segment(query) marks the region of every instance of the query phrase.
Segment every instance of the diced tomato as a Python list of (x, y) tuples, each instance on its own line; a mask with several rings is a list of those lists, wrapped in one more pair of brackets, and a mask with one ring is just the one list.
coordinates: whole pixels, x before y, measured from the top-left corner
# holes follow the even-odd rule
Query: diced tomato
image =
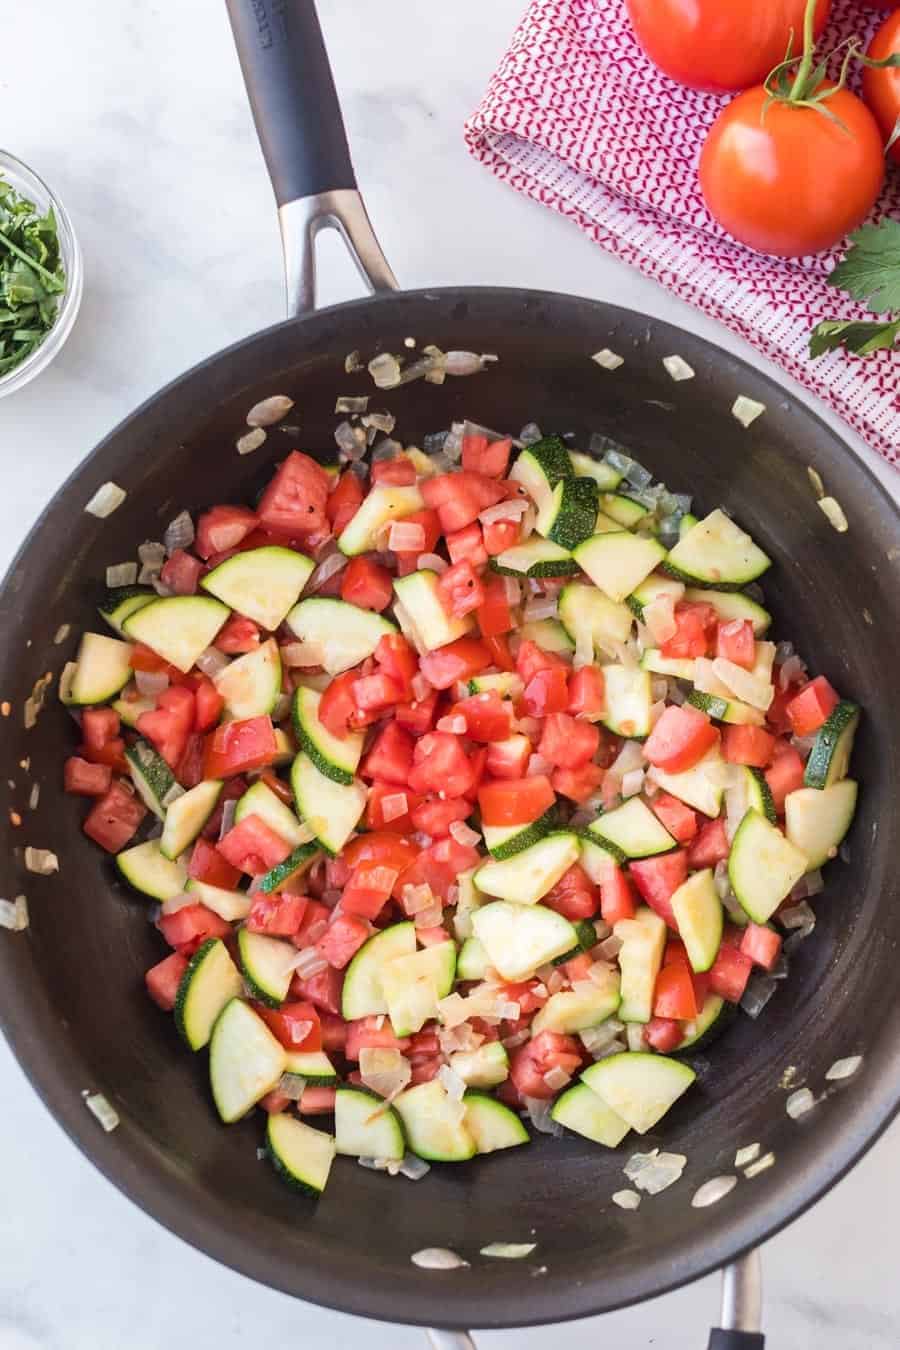
[(717, 626), (717, 615), (713, 607), (706, 603), (679, 602), (674, 609), (675, 634), (660, 646), (661, 655), (666, 659), (691, 658), (702, 657), (707, 654)]
[(569, 697), (568, 712), (573, 716), (588, 722), (599, 720), (605, 710), (605, 685), (602, 671), (597, 666), (585, 666), (570, 675), (568, 683)]
[(766, 926), (750, 923), (744, 930), (739, 950), (755, 964), (768, 971), (774, 966), (779, 956), (783, 940), (774, 930)]
[(508, 519), (500, 519), (482, 525), (483, 539), (485, 552), (490, 556), (497, 556), (513, 546), (518, 542), (521, 531), (521, 522)]
[(259, 647), (261, 639), (260, 629), (253, 621), (237, 614), (232, 614), (223, 626), (214, 640), (213, 645), (218, 649), (229, 655), (238, 655), (252, 651)]
[[(382, 671), (355, 679), (353, 686), (353, 696), (357, 711), (365, 715), (376, 713), (381, 714), (402, 700), (403, 692), (400, 686)], [(359, 725), (359, 717), (354, 721)]]
[(409, 699), (412, 693), (411, 684), (418, 670), (418, 658), (416, 652), (404, 636), (398, 633), (384, 635), (379, 641), (375, 651), (375, 659), (381, 671), (401, 687), (404, 699)]
[(365, 1048), (382, 1049), (394, 1049), (404, 1052), (410, 1048), (409, 1038), (396, 1038), (390, 1019), (371, 1016), (352, 1021), (347, 1024), (347, 1032), (345, 1048), (345, 1058), (352, 1062), (358, 1062), (360, 1051)]
[(521, 1096), (549, 1099), (555, 1096), (557, 1090), (550, 1088), (544, 1080), (544, 1075), (558, 1067), (571, 1076), (579, 1070), (582, 1060), (578, 1044), (572, 1037), (548, 1031), (544, 1031), (527, 1043), (513, 1051), (510, 1060), (510, 1078)]
[(319, 1009), (334, 1015), (340, 1015), (343, 980), (343, 973), (330, 966), (314, 975), (303, 980), (295, 975), (290, 987), (289, 993), (293, 997), (311, 1002)]
[(451, 715), (460, 714), (466, 719), (466, 734), (471, 739), (482, 743), (503, 742), (512, 735), (512, 707), (509, 701), (502, 700), (496, 691), (472, 695), (460, 701), (453, 707)]
[(658, 974), (655, 986), (653, 1009), (654, 1017), (670, 1019), (687, 1020), (695, 1018), (698, 1012), (695, 997), (695, 992), (689, 967), (676, 962), (662, 967)]
[(342, 599), (363, 609), (381, 612), (390, 604), (393, 596), (392, 577), (386, 568), (364, 556), (353, 557), (341, 573), (340, 595)]
[(676, 933), (678, 928), (670, 902), (671, 897), (687, 877), (688, 857), (687, 850), (679, 849), (672, 852), (649, 858), (632, 860), (629, 864), (630, 875), (645, 902), (661, 916)]
[(300, 949), (307, 947), (317, 940), (330, 918), (331, 912), (328, 908), (318, 900), (305, 896), (306, 904), (299, 927), (292, 937), (293, 944)]
[[(593, 723), (579, 720), (564, 712), (552, 712), (545, 720), (537, 752), (545, 759), (562, 768), (578, 769), (593, 758), (600, 746), (600, 731)], [(544, 675), (540, 674), (534, 679), (542, 679)]]
[(473, 637), (462, 637), (423, 656), (420, 663), (421, 671), (432, 686), (439, 690), (448, 689), (457, 681), (466, 681), (486, 668), (491, 662), (491, 654), (483, 641)]
[[(365, 820), (366, 827), (372, 831), (386, 830), (407, 833), (415, 828), (412, 823), (410, 812), (421, 800), (420, 796), (397, 784), (379, 781), (374, 781), (369, 791)], [(402, 794), (406, 801), (406, 809), (399, 815), (387, 816), (386, 799), (397, 797)], [(392, 802), (392, 807), (397, 805)]]
[(732, 763), (764, 768), (771, 762), (775, 743), (775, 736), (761, 727), (745, 725), (728, 725), (723, 728), (722, 741), (722, 752), (725, 759)]
[(276, 1010), (260, 1004), (255, 1005), (257, 1013), (266, 1023), (278, 1041), (287, 1049), (294, 1052), (316, 1052), (322, 1050), (322, 1036), (318, 1012), (310, 1002), (289, 1001), (284, 1003)]
[(526, 686), (538, 672), (544, 671), (561, 670), (565, 673), (569, 670), (556, 654), (544, 652), (536, 643), (529, 639), (525, 639), (520, 643), (515, 662), (517, 672)]
[[(506, 473), (512, 446), (511, 438), (506, 438), (487, 443), (487, 438), (463, 437), (462, 464), (464, 470), (473, 470), (489, 477), (503, 478)], [(470, 442), (484, 440), (485, 445), (474, 444)]]
[(218, 721), (224, 707), (224, 699), (214, 684), (206, 675), (199, 677), (194, 694), (195, 701), (194, 718), (194, 729), (199, 732), (209, 731)]
[(171, 914), (162, 914), (157, 921), (157, 928), (169, 945), (188, 956), (192, 955), (202, 943), (211, 938), (225, 938), (231, 934), (231, 925), (203, 904), (194, 904), (182, 908)]
[(383, 460), (372, 463), (370, 470), (370, 481), (372, 485), (379, 483), (401, 486), (410, 486), (416, 483), (416, 470), (410, 459), (406, 456), (401, 454), (392, 460)]
[(281, 1114), (289, 1108), (293, 1100), (285, 1093), (275, 1088), (263, 1096), (259, 1101), (258, 1106), (269, 1115)]
[(495, 481), (481, 474), (465, 471), (458, 471), (424, 480), (421, 485), (421, 492), (427, 506), (437, 511), (443, 533), (448, 534), (459, 530), (476, 519), (481, 511), (503, 499), (504, 491)]
[(427, 1028), (423, 1029), (409, 1037), (410, 1043), (407, 1057), (412, 1061), (441, 1053), (439, 1037), (435, 1031)]
[(164, 564), (160, 576), (161, 582), (173, 593), (179, 595), (191, 595), (196, 594), (200, 577), (205, 569), (203, 563), (191, 554), (182, 549), (176, 549)]
[(82, 734), (86, 751), (93, 752), (119, 737), (120, 727), (120, 717), (112, 708), (84, 708), (81, 715)]
[(174, 951), (145, 972), (145, 982), (148, 994), (159, 1007), (165, 1011), (172, 1011), (175, 1005), (178, 989), (188, 965), (188, 958), (179, 952)]
[(342, 893), (341, 909), (348, 914), (375, 921), (390, 896), (398, 878), (398, 870), (384, 865), (365, 861), (355, 867)]
[(241, 879), (241, 873), (224, 859), (214, 844), (201, 837), (195, 841), (188, 866), (189, 877), (226, 890), (235, 890)]
[(726, 860), (731, 850), (725, 830), (725, 822), (723, 818), (716, 819), (704, 821), (689, 850), (689, 865), (691, 869), (714, 868), (718, 862)]
[(450, 936), (448, 932), (441, 927), (421, 928), (416, 929), (416, 935), (418, 943), (423, 947), (435, 946), (446, 941), (451, 941)]
[(787, 713), (787, 706), (804, 686), (807, 680), (802, 679), (789, 683), (785, 689), (781, 687), (780, 667), (776, 664), (773, 669), (774, 696), (766, 713), (766, 724), (777, 735), (790, 735), (792, 731), (792, 724)]
[(395, 888), (395, 895), (401, 892), (407, 884), (415, 885), (428, 884), (435, 895), (444, 902), (448, 899), (450, 888), (456, 885), (460, 874), (476, 866), (482, 860), (476, 848), (460, 844), (449, 836), (438, 840), (420, 854), (416, 861), (401, 875)]
[(605, 776), (605, 770), (595, 763), (588, 762), (576, 769), (562, 768), (555, 769), (551, 776), (551, 783), (555, 792), (578, 803), (583, 803), (595, 793), (602, 783)]
[(468, 795), (476, 785), (472, 765), (459, 738), (451, 733), (435, 731), (415, 742), (413, 767), (409, 775), (409, 785), (415, 792), (442, 792), (447, 797), (458, 797)]
[(245, 925), (249, 931), (275, 937), (293, 938), (299, 931), (304, 919), (309, 902), (307, 896), (285, 893), (269, 894), (257, 893), (254, 898), (252, 906)]
[(504, 577), (496, 575), (486, 574), (482, 579), (484, 598), (475, 615), (483, 638), (495, 638), (510, 632), (515, 625), (507, 596)]
[(110, 853), (116, 853), (129, 842), (146, 814), (146, 807), (119, 780), (114, 780), (105, 795), (97, 800), (83, 823), (83, 832)]
[(645, 1043), (661, 1054), (668, 1054), (679, 1046), (684, 1038), (684, 1032), (678, 1021), (655, 1015), (645, 1027), (643, 1035)]
[(344, 1052), (347, 1038), (347, 1026), (342, 1017), (319, 1010), (319, 1014), (322, 1037), (322, 1047), (325, 1052)]
[(67, 793), (92, 797), (103, 797), (109, 790), (112, 778), (112, 769), (109, 765), (91, 763), (78, 756), (70, 756), (64, 763), (64, 789)]
[(488, 561), (488, 554), (483, 541), (482, 528), (479, 522), (476, 520), (460, 530), (447, 535), (446, 544), (452, 565), (467, 561), (474, 567), (483, 567)]
[(319, 719), (331, 734), (342, 739), (348, 734), (356, 707), (354, 687), (358, 678), (357, 670), (349, 670), (332, 679), (322, 695), (318, 710)]
[(389, 831), (358, 835), (344, 848), (343, 856), (348, 866), (353, 869), (364, 862), (393, 869), (401, 873), (416, 860), (420, 852), (419, 848), (410, 840)]
[(486, 773), (489, 778), (512, 779), (524, 778), (532, 751), (531, 742), (522, 734), (517, 734), (504, 740), (489, 743), (486, 764)]
[(170, 768), (175, 769), (186, 745), (188, 736), (193, 727), (195, 718), (195, 703), (193, 693), (187, 688), (176, 686), (163, 690), (157, 697), (155, 709), (141, 714), (137, 721), (137, 731), (153, 744)]
[[(138, 642), (133, 645), (129, 660), (133, 670), (157, 673), (164, 672), (168, 674), (175, 673), (175, 668), (171, 666), (151, 648), (145, 644)], [(95, 711), (110, 712), (110, 709), (86, 710), (87, 711)]]
[(182, 753), (174, 770), (175, 776), (181, 786), (187, 789), (194, 787), (202, 781), (204, 776), (205, 752), (205, 739), (199, 732), (191, 732), (188, 736)]
[(257, 875), (268, 871), (289, 856), (292, 848), (256, 813), (246, 816), (229, 830), (218, 843), (218, 850), (226, 860), (241, 871), (250, 875)]
[(408, 782), (413, 762), (413, 752), (415, 743), (411, 734), (395, 721), (389, 721), (382, 728), (362, 762), (359, 772), (362, 777), (405, 787)]
[(536, 977), (529, 980), (514, 982), (505, 982), (499, 992), (509, 1001), (518, 1003), (522, 1015), (526, 1016), (535, 1012), (545, 1004), (548, 996), (546, 990), (540, 993), (541, 983)]
[(752, 670), (755, 663), (755, 641), (752, 623), (748, 620), (735, 619), (729, 622), (718, 624), (716, 638), (716, 656), (748, 670)]
[(678, 799), (661, 791), (650, 802), (653, 812), (673, 837), (680, 843), (686, 843), (696, 836), (698, 829), (697, 814)]
[(786, 712), (794, 733), (798, 737), (805, 737), (818, 730), (825, 722), (839, 702), (839, 696), (824, 676), (819, 676), (804, 687), (786, 706)]
[(326, 505), (326, 514), (335, 536), (340, 534), (356, 513), (363, 499), (362, 485), (354, 473), (348, 469), (341, 475), (337, 485), (330, 493)]
[(222, 723), (207, 738), (205, 773), (206, 778), (226, 778), (263, 768), (272, 763), (277, 756), (277, 746), (272, 721), (268, 715)]
[(273, 479), (262, 495), (257, 512), (260, 523), (266, 529), (284, 532), (292, 536), (328, 530), (327, 506), (330, 484), (329, 477), (317, 462), (302, 452), (293, 451), (279, 467)]
[(636, 912), (636, 903), (628, 876), (618, 864), (610, 863), (609, 875), (600, 882), (600, 911), (602, 919), (611, 926), (623, 919), (633, 919)]
[(507, 637), (503, 634), (484, 638), (484, 643), (490, 655), (492, 665), (505, 672), (515, 672), (515, 661), (512, 655)]
[(472, 803), (465, 798), (461, 797), (444, 800), (434, 794), (421, 799), (410, 812), (410, 818), (414, 829), (428, 835), (433, 839), (449, 835), (451, 823), (467, 820), (473, 809)]
[[(414, 550), (394, 550), (394, 554), (399, 561), (408, 560), (415, 561), (423, 553), (433, 553), (441, 534), (441, 527), (437, 512), (431, 509), (423, 509), (400, 518), (397, 523), (421, 525), (424, 531), (424, 543), (422, 547)], [(406, 574), (401, 570), (401, 575)], [(409, 570), (415, 570), (414, 566)]]
[(738, 1003), (742, 997), (752, 970), (752, 960), (739, 950), (723, 941), (714, 963), (709, 972), (709, 987), (711, 992), (732, 1003)]
[[(567, 680), (567, 671), (563, 668), (536, 671), (525, 687), (523, 701), (528, 715), (539, 718), (556, 713), (563, 713), (568, 705), (569, 698)], [(590, 723), (579, 724), (590, 733), (595, 730)]]
[(707, 715), (689, 705), (667, 706), (652, 731), (644, 746), (645, 757), (653, 765), (671, 773), (680, 773), (691, 768), (716, 744), (719, 734)]
[(257, 514), (247, 508), (239, 506), (219, 505), (200, 515), (197, 521), (194, 548), (202, 559), (208, 559), (213, 555), (232, 549), (258, 526)]
[(444, 1057), (439, 1055), (430, 1058), (418, 1060), (412, 1067), (410, 1085), (414, 1086), (431, 1081), (437, 1076), (444, 1061)]
[(778, 814), (783, 814), (786, 795), (803, 787), (805, 764), (796, 748), (787, 742), (778, 742), (775, 748), (775, 757), (765, 772), (766, 781), (772, 794), (774, 806)]
[(333, 968), (343, 970), (362, 945), (367, 941), (370, 934), (369, 926), (362, 918), (358, 918), (348, 913), (340, 913), (330, 924), (325, 934), (316, 945), (317, 949)]
[(555, 794), (548, 778), (543, 775), (533, 775), (522, 779), (486, 783), (479, 789), (478, 798), (482, 822), (489, 826), (507, 826), (528, 824), (536, 820), (555, 803)]
[(485, 593), (480, 580), (469, 561), (465, 559), (452, 565), (440, 576), (437, 588), (440, 601), (446, 613), (452, 617), (461, 618), (480, 607), (484, 603)]
[(336, 1088), (327, 1086), (305, 1086), (297, 1108), (301, 1115), (325, 1115), (334, 1113), (336, 1097)]
[(582, 867), (576, 863), (571, 866), (541, 902), (572, 921), (595, 917), (599, 908), (599, 893)]

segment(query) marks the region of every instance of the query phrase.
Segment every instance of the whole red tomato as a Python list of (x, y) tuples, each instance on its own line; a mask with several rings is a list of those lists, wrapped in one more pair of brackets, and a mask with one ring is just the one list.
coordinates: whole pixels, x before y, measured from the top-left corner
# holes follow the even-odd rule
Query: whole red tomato
[(744, 92), (722, 111), (711, 129), (700, 160), (700, 181), (707, 206), (714, 217), (733, 237), (762, 253), (795, 258), (830, 248), (861, 223), (873, 206), (885, 179), (882, 140), (877, 123), (862, 101), (845, 89), (837, 90), (827, 101), (828, 109), (842, 125), (812, 108), (775, 100), (762, 115), (768, 97), (762, 86)]
[[(772, 69), (785, 58), (789, 40), (793, 31), (795, 52), (801, 45), (805, 0), (626, 0), (627, 8), (638, 40), (649, 57), (664, 73), (690, 87), (713, 92), (738, 91), (763, 81)], [(830, 12), (831, 0), (819, 0), (816, 13), (816, 36), (822, 32)]]
[[(863, 74), (863, 92), (865, 100), (879, 125), (885, 141), (891, 136), (900, 114), (900, 67), (877, 69), (866, 67)], [(900, 8), (895, 13), (888, 17), (877, 31), (870, 44), (867, 55), (872, 59), (881, 60), (895, 54), (900, 54)], [(888, 153), (895, 162), (900, 164), (900, 139), (893, 144)]]

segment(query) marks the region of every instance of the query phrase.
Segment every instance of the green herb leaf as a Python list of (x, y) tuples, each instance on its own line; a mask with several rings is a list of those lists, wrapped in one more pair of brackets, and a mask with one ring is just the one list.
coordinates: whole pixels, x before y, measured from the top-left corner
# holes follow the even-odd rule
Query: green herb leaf
[(55, 321), (59, 294), (65, 291), (66, 278), (61, 259), (57, 226), (52, 207), (43, 215), (39, 214), (34, 203), (22, 196), (8, 183), (0, 177), (0, 376), (18, 365), (38, 347)]
[(900, 345), (900, 320), (883, 322), (875, 321), (844, 321), (828, 320), (819, 323), (810, 336), (810, 357), (815, 359), (826, 353), (840, 348), (859, 356), (867, 356), (879, 350), (891, 349)]
[(845, 258), (828, 277), (828, 285), (847, 291), (855, 299), (866, 302), (871, 312), (878, 314), (900, 309), (900, 220), (888, 219), (877, 225), (866, 225), (850, 236), (852, 245)]

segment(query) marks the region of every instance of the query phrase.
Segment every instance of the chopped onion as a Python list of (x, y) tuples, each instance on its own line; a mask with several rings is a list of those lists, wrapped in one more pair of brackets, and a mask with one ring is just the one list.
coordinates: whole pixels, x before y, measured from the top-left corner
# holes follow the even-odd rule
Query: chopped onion
[(642, 607), (643, 621), (647, 627), (653, 640), (654, 645), (661, 646), (675, 635), (677, 628), (674, 616), (675, 601), (672, 595), (659, 595)]
[(111, 589), (119, 587), (132, 585), (136, 582), (138, 570), (136, 563), (132, 562), (126, 562), (106, 567), (106, 586)]
[(654, 1149), (648, 1155), (635, 1154), (626, 1164), (623, 1170), (638, 1189), (652, 1195), (660, 1193), (679, 1180), (687, 1163), (687, 1158), (683, 1155), (664, 1152)]
[(85, 512), (89, 513), (99, 518), (104, 519), (111, 515), (126, 499), (127, 493), (111, 480), (101, 486), (91, 498), (84, 508)]
[(632, 1023), (628, 1023), (626, 1029), (626, 1041), (629, 1052), (638, 1053), (645, 1051), (644, 1036), (644, 1028), (642, 1024)]
[(461, 1258), (457, 1253), (445, 1248), (425, 1248), (413, 1254), (410, 1259), (413, 1264), (420, 1268), (434, 1270), (450, 1270), (470, 1267), (469, 1263)]
[[(809, 897), (813, 897), (823, 892), (825, 887), (824, 879), (820, 870), (816, 869), (805, 874), (790, 892), (789, 900), (798, 902)], [(815, 916), (813, 911), (807, 907), (808, 912), (805, 911), (805, 920), (815, 922)], [(792, 926), (802, 926), (797, 924)]]
[(306, 1080), (300, 1075), (292, 1073), (284, 1073), (276, 1086), (276, 1091), (282, 1094), (290, 1100), (296, 1102), (300, 1101), (306, 1086)]
[(334, 410), (335, 414), (355, 414), (366, 413), (369, 399), (368, 396), (337, 396)]
[(321, 666), (323, 662), (325, 654), (323, 645), (314, 641), (288, 643), (280, 648), (280, 655), (284, 664), (290, 668), (311, 668)]
[(463, 820), (452, 821), (449, 827), (450, 836), (460, 845), (466, 847), (475, 847), (483, 842), (481, 834), (467, 825)]
[(716, 786), (727, 790), (739, 787), (742, 783), (741, 766), (720, 760), (713, 760), (702, 764), (702, 772), (705, 778)]
[(414, 917), (414, 924), (417, 929), (427, 929), (436, 928), (441, 925), (443, 917), (443, 912), (441, 904), (437, 903), (430, 908), (419, 911)]
[(598, 351), (592, 355), (591, 360), (604, 369), (609, 371), (613, 371), (621, 367), (624, 363), (624, 358), (607, 347)]
[(223, 803), (222, 815), (219, 832), (219, 840), (220, 842), (233, 826), (236, 807), (236, 800), (232, 799)]
[(162, 914), (167, 915), (176, 913), (181, 909), (196, 903), (197, 897), (187, 893), (183, 892), (171, 897), (163, 902), (161, 909)]
[(307, 947), (297, 952), (296, 956), (292, 958), (292, 971), (302, 980), (306, 980), (328, 968), (328, 963), (314, 947)]
[(59, 861), (57, 855), (49, 850), (26, 846), (24, 853), (24, 863), (27, 871), (45, 876), (59, 872)]
[(381, 1096), (390, 1100), (404, 1090), (410, 1081), (412, 1072), (410, 1064), (398, 1050), (391, 1048), (378, 1048), (364, 1047), (359, 1053), (359, 1072), (364, 1085)]
[(192, 517), (186, 510), (182, 510), (168, 525), (164, 533), (163, 541), (166, 551), (170, 556), (176, 549), (188, 549), (194, 541), (195, 531)]
[(445, 359), (447, 375), (461, 377), (470, 376), (483, 371), (485, 361), (496, 360), (496, 357), (485, 356), (465, 351), (447, 351)]
[(863, 1058), (860, 1054), (835, 1061), (826, 1072), (825, 1077), (827, 1081), (841, 1081), (847, 1079), (856, 1073), (862, 1062)]
[(448, 570), (449, 565), (447, 561), (440, 556), (434, 553), (423, 553), (419, 555), (417, 562), (417, 570), (426, 570), (435, 572), (437, 575), (441, 575)]
[(196, 664), (201, 671), (212, 679), (230, 664), (230, 658), (223, 652), (217, 648), (210, 646), (205, 649), (196, 660)]
[(552, 1100), (523, 1096), (522, 1100), (530, 1122), (538, 1132), (556, 1136), (562, 1135), (564, 1129), (551, 1117)]
[(27, 901), (25, 895), (18, 895), (14, 901), (0, 900), (0, 927), (14, 932), (23, 931), (29, 927), (29, 917)]
[(621, 939), (613, 934), (602, 941), (599, 945), (599, 951), (603, 959), (608, 961), (616, 958), (623, 944)]
[(781, 660), (780, 665), (778, 682), (781, 690), (785, 691), (793, 683), (799, 683), (806, 675), (806, 666), (799, 656), (792, 654)]
[(531, 1031), (527, 1028), (502, 1039), (502, 1044), (506, 1050), (514, 1049), (530, 1040), (531, 1036)]
[(809, 1088), (804, 1087), (792, 1092), (785, 1101), (785, 1109), (791, 1119), (798, 1119), (816, 1106), (816, 1098)]
[(839, 502), (833, 497), (827, 496), (820, 499), (817, 503), (834, 529), (840, 533), (849, 531), (849, 524), (845, 514)]
[(113, 1131), (120, 1124), (120, 1117), (115, 1109), (103, 1094), (83, 1092), (82, 1095), (86, 1106), (96, 1118), (106, 1133)]
[(368, 371), (377, 387), (381, 389), (391, 389), (397, 387), (401, 381), (401, 368), (399, 362), (395, 356), (386, 352), (378, 355), (368, 363)]
[(627, 1189), (614, 1192), (611, 1198), (612, 1202), (622, 1209), (627, 1210), (636, 1210), (640, 1206), (641, 1198), (637, 1192)]
[(33, 783), (29, 794), (28, 804), (29, 810), (36, 810), (39, 804), (41, 787), (39, 782)]
[(733, 1175), (722, 1175), (713, 1178), (702, 1184), (694, 1194), (691, 1202), (693, 1208), (704, 1208), (716, 1203), (729, 1194), (737, 1184), (737, 1177)]
[(142, 697), (154, 698), (169, 687), (169, 677), (165, 672), (137, 670), (134, 675), (136, 688)]
[(636, 769), (625, 774), (622, 779), (621, 788), (622, 795), (625, 799), (638, 795), (641, 791), (644, 784), (644, 769)]
[(536, 1248), (537, 1243), (516, 1243), (494, 1242), (480, 1249), (480, 1254), (487, 1257), (507, 1259), (521, 1259), (531, 1254)]
[(662, 364), (674, 382), (678, 382), (694, 378), (695, 372), (693, 368), (677, 354), (663, 359)]
[(812, 466), (807, 466), (807, 474), (815, 496), (818, 501), (826, 495), (823, 479), (817, 470)]
[(755, 675), (725, 658), (715, 658), (712, 663), (713, 674), (740, 700), (761, 711), (767, 711), (774, 697), (774, 689), (770, 680)]
[(756, 972), (752, 976), (745, 989), (740, 1001), (741, 1009), (754, 1020), (758, 1017), (777, 989), (777, 982), (768, 973)]
[(60, 645), (67, 639), (71, 631), (71, 625), (68, 623), (63, 623), (57, 629), (53, 639), (54, 645)]
[(757, 1141), (749, 1145), (738, 1149), (735, 1155), (734, 1164), (735, 1168), (742, 1168), (756, 1160), (760, 1154), (760, 1145)]
[(775, 1161), (775, 1153), (769, 1152), (752, 1164), (744, 1169), (744, 1175), (747, 1179), (751, 1179), (773, 1165)]
[(615, 777), (620, 779), (630, 772), (644, 768), (643, 749), (641, 743), (633, 740), (627, 740), (624, 744), (616, 759), (611, 766), (609, 772)]
[(529, 508), (529, 503), (523, 496), (504, 500), (484, 509), (479, 515), (478, 519), (484, 524), (489, 525), (501, 521), (517, 521), (524, 515)]
[(523, 446), (534, 444), (542, 439), (543, 435), (541, 428), (535, 422), (531, 422), (524, 425), (519, 434), (519, 440)]
[(400, 520), (391, 524), (388, 540), (388, 548), (394, 552), (421, 552), (425, 546), (425, 530), (421, 524), (407, 522)]
[(792, 930), (796, 929), (807, 928), (811, 931), (815, 924), (815, 913), (806, 901), (802, 900), (798, 903), (780, 911), (778, 915), (778, 920), (784, 927)]
[[(47, 672), (35, 681), (29, 696), (25, 701), (23, 713), (24, 726), (27, 731), (36, 725), (37, 719), (44, 706), (46, 698), (53, 681), (53, 672)], [(61, 673), (59, 685), (60, 699), (64, 701), (69, 697), (72, 683), (77, 667), (76, 662), (67, 662)], [(76, 709), (68, 708), (69, 713), (81, 721)]]
[(465, 1080), (448, 1065), (442, 1065), (438, 1071), (437, 1077), (451, 1101), (462, 1102), (466, 1087)]
[(319, 561), (310, 576), (304, 589), (305, 594), (314, 594), (319, 590), (334, 576), (345, 568), (349, 562), (349, 558), (335, 548), (335, 551), (330, 553)]
[(381, 802), (382, 815), (385, 825), (401, 817), (408, 812), (408, 799), (406, 793), (398, 792), (384, 797)]
[(246, 418), (247, 425), (252, 428), (266, 427), (281, 421), (294, 406), (294, 401), (284, 395), (273, 395), (255, 404), (248, 412)]
[(558, 596), (544, 596), (533, 597), (527, 601), (523, 609), (523, 619), (527, 622), (555, 619), (558, 617)]
[(767, 410), (765, 405), (744, 395), (738, 395), (731, 409), (733, 417), (746, 429), (760, 416)]
[(430, 1170), (430, 1164), (413, 1154), (407, 1152), (404, 1156), (402, 1163), (398, 1170), (399, 1174), (412, 1181), (417, 1181), (423, 1178)]
[(543, 1080), (547, 1087), (555, 1093), (560, 1091), (568, 1085), (571, 1080), (571, 1076), (563, 1069), (559, 1066), (555, 1066), (543, 1075)]
[(267, 438), (266, 431), (259, 426), (239, 437), (235, 444), (238, 455), (244, 456), (253, 452), (262, 446)]

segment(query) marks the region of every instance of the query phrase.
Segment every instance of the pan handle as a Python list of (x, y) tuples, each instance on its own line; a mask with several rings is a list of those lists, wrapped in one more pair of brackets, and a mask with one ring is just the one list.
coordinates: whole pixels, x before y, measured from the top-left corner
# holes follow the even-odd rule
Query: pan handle
[(321, 228), (336, 228), (341, 234), (367, 287), (373, 292), (396, 290), (398, 283), (380, 247), (356, 183), (341, 112), (314, 0), (225, 0), (255, 123), (278, 206), (285, 265), (288, 313), (292, 316), (315, 309), (315, 237)]

